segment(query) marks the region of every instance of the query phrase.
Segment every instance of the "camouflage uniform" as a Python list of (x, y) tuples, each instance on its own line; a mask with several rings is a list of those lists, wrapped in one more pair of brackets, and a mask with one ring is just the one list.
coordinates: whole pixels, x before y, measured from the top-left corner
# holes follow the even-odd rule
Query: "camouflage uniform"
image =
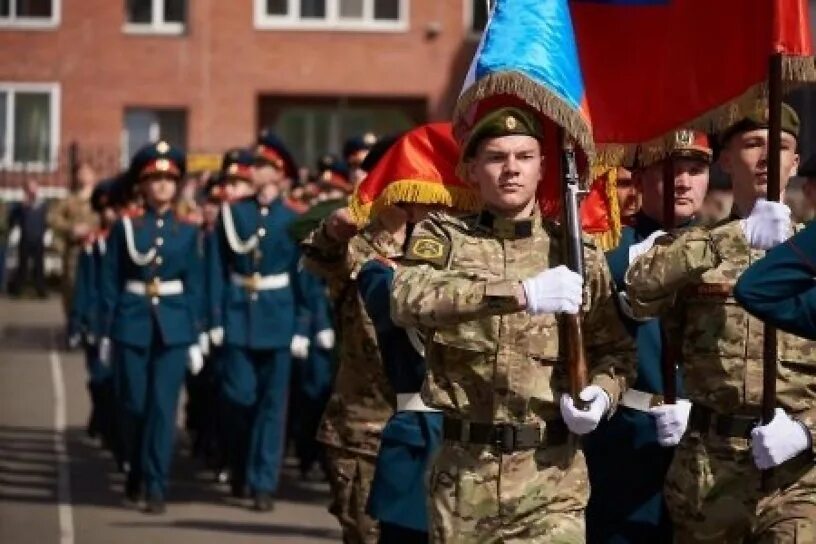
[(377, 524), (365, 513), (383, 428), (394, 410), (395, 397), (388, 384), (380, 357), (373, 324), (366, 313), (356, 285), (356, 276), (361, 266), (376, 255), (392, 258), (400, 254), (401, 248), (387, 232), (374, 226), (356, 236), (346, 245), (329, 238), (321, 225), (303, 243), (304, 263), (307, 268), (326, 280), (333, 305), (339, 344), (339, 365), (332, 393), (323, 416), (317, 439), (326, 445), (333, 499), (330, 510), (340, 521), (346, 543), (376, 543), (378, 538)]
[[(747, 436), (761, 413), (763, 324), (738, 306), (731, 293), (738, 278), (752, 262), (762, 257), (765, 252), (751, 249), (737, 220), (709, 229), (695, 228), (658, 239), (655, 248), (632, 264), (625, 277), (633, 312), (640, 317), (661, 315), (670, 338), (682, 339), (685, 389), (694, 405), (687, 431), (679, 445), (667, 477), (665, 495), (676, 526), (678, 543), (749, 542), (816, 543), (816, 471), (811, 450), (777, 467), (774, 472), (780, 491), (765, 495), (759, 489), (760, 474), (753, 461)], [(778, 355), (777, 403), (792, 417), (805, 423), (813, 434), (816, 430), (816, 343), (784, 333), (778, 333)]]
[(63, 267), (61, 281), (61, 290), (64, 309), (67, 316), (71, 306), (77, 263), (84, 241), (74, 239), (72, 231), (75, 225), (84, 224), (89, 225), (89, 234), (94, 231), (97, 225), (97, 219), (91, 207), (90, 198), (84, 198), (78, 193), (74, 193), (50, 209), (47, 220), (49, 228), (53, 230), (57, 248), (62, 256)]
[[(559, 229), (538, 216), (520, 222), (500, 219), (485, 211), (459, 220), (437, 212), (415, 228), (402, 266), (396, 274), (392, 296), (392, 318), (402, 326), (422, 328), (427, 335), (426, 356), (428, 371), (422, 394), (425, 403), (445, 413), (446, 436), (452, 422), (473, 429), (475, 425), (507, 423), (534, 429), (541, 442), (525, 449), (473, 444), (472, 440), (445, 439), (430, 474), (431, 532), (433, 542), (584, 542), (583, 512), (589, 495), (585, 460), (576, 437), (567, 436), (558, 405), (559, 395), (568, 389), (568, 372), (563, 357), (556, 315), (531, 316), (518, 305), (515, 294), (520, 280), (562, 263)], [(587, 271), (585, 328), (591, 382), (602, 387), (609, 395), (613, 412), (634, 371), (634, 346), (617, 316), (610, 286), (611, 278), (602, 252), (590, 245), (586, 252)], [(564, 428), (563, 440), (555, 440), (554, 430)]]

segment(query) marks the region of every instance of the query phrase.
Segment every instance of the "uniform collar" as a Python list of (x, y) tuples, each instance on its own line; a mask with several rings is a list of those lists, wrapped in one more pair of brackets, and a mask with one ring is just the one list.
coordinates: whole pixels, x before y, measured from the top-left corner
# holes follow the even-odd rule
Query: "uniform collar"
[(482, 210), (478, 216), (477, 221), (478, 228), (495, 236), (500, 239), (505, 239), (512, 240), (531, 237), (535, 230), (536, 225), (540, 225), (541, 221), (537, 206), (532, 216), (528, 218), (515, 220), (500, 217), (487, 210)]
[(158, 213), (155, 209), (150, 206), (145, 205), (145, 215), (146, 215), (152, 218), (167, 220), (173, 217), (174, 214), (172, 206), (168, 210), (163, 213)]

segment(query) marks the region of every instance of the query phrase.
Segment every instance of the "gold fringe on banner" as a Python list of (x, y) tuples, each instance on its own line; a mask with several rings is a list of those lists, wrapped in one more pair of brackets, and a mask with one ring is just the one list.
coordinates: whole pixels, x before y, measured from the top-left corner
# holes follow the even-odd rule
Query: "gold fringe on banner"
[(590, 127), (582, 114), (564, 101), (561, 97), (519, 72), (503, 71), (490, 74), (477, 81), (459, 97), (453, 116), (455, 133), (458, 139), (463, 140), (465, 135), (461, 133), (468, 110), (483, 99), (499, 95), (510, 95), (516, 97), (563, 128), (583, 150), (589, 160), (593, 157), (595, 148)]
[(376, 216), (384, 207), (399, 203), (412, 203), (432, 205), (442, 205), (466, 212), (480, 210), (482, 202), (480, 197), (476, 191), (464, 187), (452, 186), (445, 186), (437, 182), (430, 182), (419, 180), (406, 179), (390, 183), (374, 201), (365, 203), (361, 201), (356, 192), (351, 199), (349, 207), (353, 219), (359, 226), (363, 226)]
[(607, 202), (610, 221), (610, 228), (605, 232), (588, 234), (602, 250), (607, 251), (615, 248), (619, 244), (622, 228), (619, 204), (617, 196), (617, 166), (596, 165), (591, 168), (591, 179), (596, 180), (600, 178), (605, 178), (605, 195)]

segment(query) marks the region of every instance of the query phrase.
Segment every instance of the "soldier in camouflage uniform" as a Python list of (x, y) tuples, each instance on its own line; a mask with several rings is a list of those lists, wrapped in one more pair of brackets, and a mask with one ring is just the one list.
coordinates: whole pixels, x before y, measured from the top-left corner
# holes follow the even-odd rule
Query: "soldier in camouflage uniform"
[(47, 219), (48, 225), (54, 232), (56, 239), (56, 245), (62, 254), (63, 264), (61, 280), (61, 291), (64, 310), (67, 317), (70, 310), (79, 255), (86, 241), (94, 232), (97, 227), (97, 219), (92, 209), (90, 202), (92, 192), (97, 180), (95, 172), (90, 163), (83, 163), (78, 166), (76, 173), (77, 187), (68, 197), (49, 210)]
[[(721, 164), (733, 181), (737, 216), (711, 228), (693, 228), (659, 238), (652, 249), (633, 263), (626, 274), (627, 292), (636, 316), (661, 316), (669, 338), (679, 339), (685, 388), (690, 400), (654, 409), (660, 442), (679, 442), (665, 486), (666, 499), (676, 527), (677, 543), (816, 543), (816, 475), (812, 434), (816, 428), (816, 343), (784, 333), (778, 335), (777, 412), (771, 424), (759, 426), (762, 396), (763, 324), (737, 305), (732, 293), (735, 282), (751, 263), (764, 256), (764, 251), (786, 239), (791, 233), (790, 211), (782, 204), (763, 201), (767, 185), (767, 112), (760, 110), (731, 127), (723, 134)], [(783, 107), (782, 188), (797, 168), (796, 140), (800, 123), (792, 109)], [(759, 489), (760, 469), (774, 467), (774, 478), (778, 491), (766, 494)]]
[(364, 308), (356, 283), (356, 276), (363, 264), (377, 256), (391, 258), (401, 253), (402, 247), (379, 222), (375, 222), (357, 235), (347, 208), (341, 208), (326, 219), (303, 243), (304, 265), (327, 282), (334, 310), (339, 347), (339, 365), (332, 392), (318, 432), (318, 440), (325, 445), (332, 493), (331, 511), (339, 520), (343, 530), (344, 542), (348, 544), (364, 543), (372, 544), (378, 541), (378, 524), (365, 513), (383, 428), (393, 412), (391, 401), (395, 396), (388, 385), (376, 340), (374, 327)]
[[(445, 441), (433, 465), (429, 481), (432, 542), (510, 542), (573, 543), (585, 542), (584, 511), (589, 492), (586, 465), (577, 436), (593, 431), (603, 417), (613, 413), (634, 372), (634, 346), (617, 317), (609, 272), (602, 251), (586, 242), (586, 279), (563, 266), (560, 226), (540, 216), (535, 193), (544, 165), (540, 145), (542, 129), (536, 114), (517, 108), (502, 108), (487, 112), (464, 141), (463, 154), (467, 180), (477, 185), (484, 204), (480, 213), (460, 219), (438, 212), (416, 226), (395, 277), (391, 303), (393, 320), (402, 326), (424, 329), (428, 372), (421, 396), (426, 404), (443, 412)], [(588, 403), (587, 411), (577, 409), (568, 393), (568, 371), (560, 338), (559, 313), (577, 314), (583, 301), (590, 384), (580, 392), (581, 399)]]

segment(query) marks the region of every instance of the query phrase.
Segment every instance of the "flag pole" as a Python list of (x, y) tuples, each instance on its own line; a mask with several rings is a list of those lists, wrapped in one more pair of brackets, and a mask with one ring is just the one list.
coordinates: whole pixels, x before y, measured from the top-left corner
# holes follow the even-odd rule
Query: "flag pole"
[[(781, 197), (781, 163), (780, 158), (781, 148), (782, 86), (782, 56), (779, 52), (769, 58), (768, 96), (768, 166), (767, 201), (779, 202)], [(777, 357), (778, 359), (777, 332), (775, 327), (765, 323), (763, 330), (763, 379), (762, 402), (762, 424), (768, 424), (773, 419), (776, 405)], [(772, 479), (772, 470), (764, 470), (762, 476), (762, 489), (766, 492), (772, 491), (774, 487)]]

